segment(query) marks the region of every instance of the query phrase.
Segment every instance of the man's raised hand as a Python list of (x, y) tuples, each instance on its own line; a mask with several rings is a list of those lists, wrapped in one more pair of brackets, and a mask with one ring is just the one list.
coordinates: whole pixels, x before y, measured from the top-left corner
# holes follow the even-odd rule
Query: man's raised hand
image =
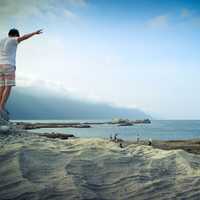
[(43, 32), (43, 30), (41, 29), (39, 30), (38, 30), (34, 33), (37, 34), (42, 34)]

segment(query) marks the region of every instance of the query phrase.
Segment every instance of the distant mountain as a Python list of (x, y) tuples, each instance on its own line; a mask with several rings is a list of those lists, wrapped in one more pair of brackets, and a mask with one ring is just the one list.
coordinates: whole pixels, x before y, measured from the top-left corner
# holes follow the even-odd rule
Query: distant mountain
[(59, 93), (54, 93), (50, 92), (40, 89), (30, 87), (21, 88), (23, 87), (16, 87), (13, 91), (8, 103), (8, 109), (11, 114), (11, 119), (111, 119), (115, 117), (135, 119), (142, 119), (151, 117), (147, 115), (139, 109), (132, 109), (115, 107), (108, 104), (102, 103), (96, 103), (88, 101), (85, 101), (66, 96), (57, 94)]

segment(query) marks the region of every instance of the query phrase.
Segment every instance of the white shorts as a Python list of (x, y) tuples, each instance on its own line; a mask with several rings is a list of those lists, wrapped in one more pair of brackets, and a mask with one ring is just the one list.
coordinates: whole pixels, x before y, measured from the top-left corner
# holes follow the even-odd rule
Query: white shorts
[(0, 87), (10, 86), (14, 86), (16, 85), (15, 80), (15, 66), (7, 65), (0, 64)]

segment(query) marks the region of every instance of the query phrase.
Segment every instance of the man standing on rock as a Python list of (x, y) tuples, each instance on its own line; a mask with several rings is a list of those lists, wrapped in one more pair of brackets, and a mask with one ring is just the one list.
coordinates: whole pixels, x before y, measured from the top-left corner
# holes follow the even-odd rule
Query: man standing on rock
[(9, 114), (5, 107), (6, 104), (11, 92), (11, 88), (16, 85), (15, 84), (15, 80), (16, 60), (16, 52), (18, 44), (23, 41), (30, 38), (35, 35), (41, 34), (43, 30), (40, 30), (27, 34), (20, 36), (19, 31), (16, 29), (11, 29), (8, 34), (8, 37), (4, 38), (0, 40), (0, 115), (1, 119), (7, 120), (8, 122), (9, 118)]

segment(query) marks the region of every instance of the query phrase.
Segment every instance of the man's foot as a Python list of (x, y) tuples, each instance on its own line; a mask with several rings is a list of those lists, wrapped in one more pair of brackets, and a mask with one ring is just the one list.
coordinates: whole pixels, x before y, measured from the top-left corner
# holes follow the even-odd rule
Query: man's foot
[(5, 107), (4, 110), (7, 114), (9, 117), (10, 113), (9, 112)]
[(0, 114), (1, 120), (9, 121), (9, 116), (6, 111), (2, 110), (1, 109)]

